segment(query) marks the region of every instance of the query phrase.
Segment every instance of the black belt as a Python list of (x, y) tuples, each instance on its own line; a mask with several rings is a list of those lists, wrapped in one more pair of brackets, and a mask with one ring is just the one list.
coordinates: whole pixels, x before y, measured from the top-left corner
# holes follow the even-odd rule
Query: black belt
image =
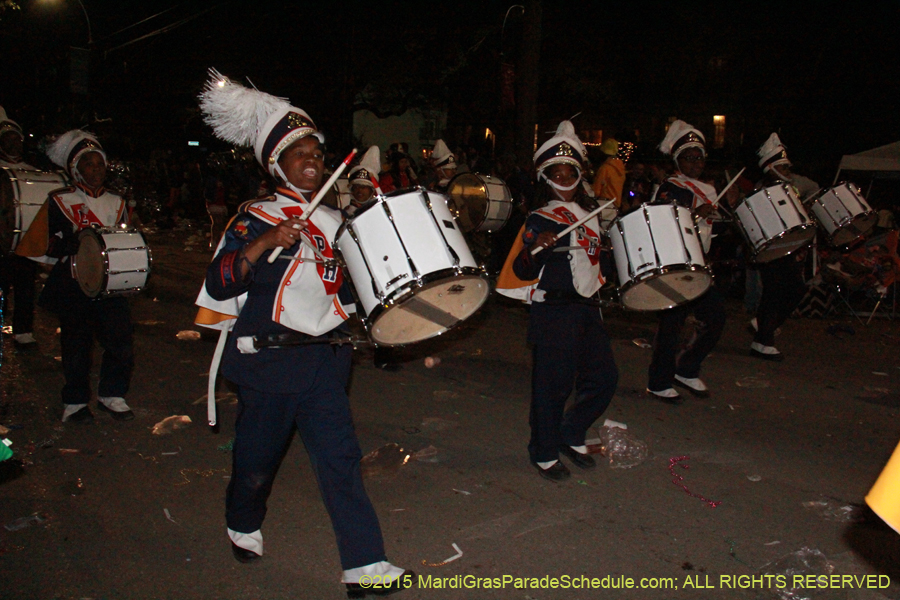
[(566, 304), (581, 304), (599, 307), (600, 303), (596, 295), (588, 298), (581, 295), (575, 291), (567, 290), (544, 290), (543, 303), (553, 305)]

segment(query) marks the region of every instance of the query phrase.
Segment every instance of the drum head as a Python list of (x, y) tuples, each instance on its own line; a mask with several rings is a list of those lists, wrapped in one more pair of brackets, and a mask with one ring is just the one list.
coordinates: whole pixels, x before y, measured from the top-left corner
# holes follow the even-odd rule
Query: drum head
[(80, 233), (80, 240), (78, 252), (75, 258), (75, 268), (79, 285), (84, 293), (91, 298), (97, 297), (105, 289), (106, 266), (103, 254), (104, 248), (101, 238), (89, 228)]
[(414, 290), (404, 296), (377, 315), (370, 329), (370, 337), (379, 345), (390, 346), (410, 344), (440, 335), (457, 325), (477, 311), (488, 298), (490, 287), (486, 279), (479, 275), (461, 275), (438, 279)]
[(478, 229), (486, 217), (489, 196), (487, 188), (481, 177), (475, 173), (468, 172), (457, 175), (452, 179), (448, 188), (448, 192), (450, 199), (449, 206), (462, 231), (467, 233)]
[(652, 311), (668, 309), (685, 303), (697, 298), (707, 291), (712, 282), (711, 274), (705, 269), (664, 269), (663, 272), (626, 286), (620, 292), (620, 298), (623, 305), (632, 310), (639, 311)]
[(758, 250), (753, 258), (753, 262), (760, 263), (766, 263), (786, 256), (810, 244), (816, 235), (816, 228), (811, 224), (805, 225), (793, 228), (774, 238), (766, 243)]
[(17, 209), (16, 205), (17, 201), (13, 186), (10, 177), (10, 172), (6, 169), (0, 169), (0, 253), (7, 254), (12, 248), (16, 234), (15, 231), (18, 227), (17, 218)]

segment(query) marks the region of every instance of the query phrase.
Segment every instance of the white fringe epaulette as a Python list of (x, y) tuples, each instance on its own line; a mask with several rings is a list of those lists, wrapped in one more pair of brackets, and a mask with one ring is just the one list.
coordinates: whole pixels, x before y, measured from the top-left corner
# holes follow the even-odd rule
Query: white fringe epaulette
[(236, 83), (211, 68), (209, 72), (210, 78), (199, 97), (201, 110), (204, 116), (204, 122), (211, 126), (217, 137), (232, 144), (251, 147), (256, 143), (258, 134), (270, 116), (277, 111), (291, 106), (286, 100)]
[(62, 168), (68, 169), (67, 163), (71, 150), (77, 143), (83, 139), (92, 139), (98, 146), (100, 145), (95, 135), (85, 131), (76, 129), (67, 132), (61, 135), (48, 146), (46, 150), (47, 156), (53, 163)]

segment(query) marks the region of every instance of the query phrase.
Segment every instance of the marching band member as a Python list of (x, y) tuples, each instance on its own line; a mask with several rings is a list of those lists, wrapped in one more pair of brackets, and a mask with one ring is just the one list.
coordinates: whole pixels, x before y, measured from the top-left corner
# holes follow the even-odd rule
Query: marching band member
[[(352, 348), (348, 345), (328, 345), (330, 336), (347, 318), (349, 299), (339, 294), (344, 282), (330, 245), (341, 222), (340, 213), (322, 205), (306, 219), (299, 218), (322, 183), (324, 168), (321, 134), (306, 112), (270, 95), (241, 86), (214, 72), (199, 100), (205, 119), (219, 138), (235, 144), (254, 147), (257, 160), (280, 184), (273, 196), (245, 203), (228, 229), (207, 272), (206, 283), (197, 303), (205, 309), (231, 305), (229, 314), (238, 315), (223, 357), (223, 375), (239, 386), (232, 475), (226, 494), (227, 531), (235, 558), (244, 563), (259, 559), (263, 553), (262, 524), (279, 463), (297, 427), (307, 451), (336, 537), (349, 598), (358, 598), (370, 593), (382, 595), (410, 587), (414, 575), (387, 562), (378, 517), (365, 491), (360, 468), (361, 454), (345, 389)], [(298, 337), (318, 343), (259, 349), (237, 345), (238, 338)], [(284, 247), (285, 255), (269, 264), (268, 259), (275, 248)], [(363, 587), (372, 576), (375, 583), (391, 581), (390, 585)]]
[[(10, 297), (10, 288), (14, 291), (15, 303), (12, 322), (14, 343), (21, 349), (36, 347), (36, 341), (33, 334), (35, 294), (36, 262), (12, 253), (0, 257), (0, 289), (6, 298)], [(0, 105), (0, 167), (24, 170), (36, 169), (23, 161), (23, 153), (24, 136), (22, 128), (14, 121), (9, 119), (4, 109)]]
[[(556, 482), (569, 478), (570, 470), (558, 460), (561, 453), (582, 470), (596, 466), (585, 445), (586, 431), (607, 408), (616, 390), (618, 373), (596, 296), (604, 281), (599, 262), (600, 240), (599, 220), (596, 216), (561, 240), (556, 234), (586, 216), (598, 206), (581, 185), (586, 153), (570, 122), (563, 120), (554, 136), (540, 147), (534, 156), (535, 168), (542, 183), (538, 191), (538, 208), (528, 216), (521, 237), (514, 245), (498, 282), (498, 292), (531, 302), (528, 342), (533, 345), (532, 395), (530, 414), (531, 437), (528, 447), (530, 458), (541, 476)], [(576, 392), (576, 402), (566, 411), (565, 405), (574, 385)], [(519, 281), (510, 286), (511, 270)], [(546, 249), (533, 256), (532, 251), (539, 247)]]
[[(726, 318), (722, 296), (713, 285), (707, 292), (695, 300), (660, 312), (658, 329), (653, 346), (653, 356), (649, 369), (648, 392), (653, 396), (670, 404), (681, 404), (683, 400), (672, 385), (679, 385), (697, 397), (709, 397), (708, 387), (699, 377), (702, 362), (715, 346), (722, 334)], [(673, 203), (690, 209), (696, 218), (705, 219), (715, 211), (716, 192), (714, 187), (699, 180), (705, 166), (705, 139), (701, 132), (683, 121), (675, 120), (659, 147), (663, 154), (672, 156), (676, 173), (662, 183), (657, 191), (653, 204)], [(688, 348), (678, 355), (679, 334), (690, 312), (699, 320), (698, 329)]]
[[(88, 405), (90, 398), (90, 376), (93, 339), (95, 335), (103, 350), (98, 391), (98, 409), (111, 414), (116, 420), (134, 420), (134, 414), (124, 400), (134, 368), (133, 329), (127, 299), (121, 296), (98, 299), (89, 298), (82, 291), (72, 269), (72, 257), (78, 253), (80, 231), (89, 227), (109, 227), (127, 223), (128, 218), (125, 200), (104, 188), (107, 171), (106, 153), (94, 135), (80, 130), (72, 130), (60, 136), (48, 149), (47, 153), (52, 162), (68, 171), (75, 185), (50, 193), (47, 206), (47, 257), (57, 259), (39, 299), (39, 305), (58, 314), (60, 325), (60, 340), (65, 382), (62, 392), (64, 407), (62, 422), (86, 423), (94, 420)], [(35, 225), (28, 234), (40, 235)]]
[(457, 165), (456, 156), (449, 149), (446, 144), (442, 139), (438, 139), (435, 143), (432, 153), (431, 159), (435, 172), (435, 179), (428, 185), (428, 189), (441, 193), (446, 193), (449, 187), (450, 181), (457, 173)]
[(348, 174), (351, 196), (350, 204), (344, 210), (345, 217), (350, 218), (375, 196), (380, 168), (380, 148), (373, 144), (366, 152), (360, 160), (359, 164), (351, 169)]
[[(756, 318), (751, 321), (751, 327), (756, 330), (750, 349), (750, 356), (776, 362), (784, 360), (784, 356), (774, 345), (775, 331), (781, 327), (806, 294), (806, 285), (803, 279), (803, 270), (806, 252), (801, 251), (775, 260), (757, 265), (762, 282), (762, 292)], [(759, 165), (763, 170), (763, 179), (757, 187), (761, 189), (780, 184), (792, 185), (791, 164), (777, 133), (772, 133), (756, 153), (760, 156)]]

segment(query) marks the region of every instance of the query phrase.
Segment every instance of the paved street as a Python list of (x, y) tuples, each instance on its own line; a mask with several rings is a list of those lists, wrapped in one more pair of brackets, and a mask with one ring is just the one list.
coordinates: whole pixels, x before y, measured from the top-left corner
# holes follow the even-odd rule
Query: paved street
[[(442, 580), (448, 589), (412, 589), (396, 597), (406, 599), (610, 599), (791, 598), (874, 600), (900, 597), (900, 537), (864, 508), (864, 497), (900, 439), (900, 323), (877, 318), (868, 328), (853, 320), (789, 320), (777, 344), (788, 358), (781, 364), (763, 362), (748, 356), (747, 318), (738, 301), (730, 301), (726, 333), (702, 372), (713, 397), (670, 407), (644, 394), (650, 352), (633, 341), (653, 338), (654, 317), (608, 309), (607, 322), (621, 375), (619, 389), (605, 417), (628, 425), (628, 435), (648, 445), (647, 459), (632, 468), (613, 468), (598, 454), (599, 466), (558, 485), (540, 478), (527, 457), (530, 355), (525, 343), (526, 309), (493, 297), (480, 313), (449, 335), (402, 350), (402, 370), (393, 374), (373, 368), (371, 350), (357, 350), (350, 394), (363, 455), (380, 449), (377, 458), (366, 460), (366, 486), (380, 516), (390, 561), (430, 578), (473, 577)], [(264, 524), (265, 556), (255, 564), (241, 565), (232, 558), (224, 526), (224, 492), (229, 472), (236, 398), (220, 381), (220, 430), (215, 434), (206, 426), (206, 375), (216, 340), (211, 331), (198, 340), (177, 338), (178, 331), (193, 330), (193, 303), (210, 256), (196, 231), (150, 234), (154, 271), (148, 288), (132, 301), (138, 363), (128, 399), (138, 418), (121, 424), (102, 412), (87, 427), (59, 423), (62, 377), (56, 319), (39, 311), (36, 330), (40, 351), (22, 354), (3, 336), (1, 421), (21, 466), (0, 464), (0, 597), (12, 599), (145, 598), (222, 599), (343, 598), (333, 534), (300, 439), (296, 437), (282, 465)], [(760, 589), (726, 589), (740, 575), (788, 573), (788, 563), (769, 564), (805, 549), (821, 552), (830, 570), (789, 573), (890, 576), (889, 589), (807, 589), (789, 597)], [(627, 578), (674, 589), (516, 589), (516, 578), (583, 576), (619, 586)], [(165, 435), (152, 435), (153, 425), (172, 415), (189, 415), (192, 425)], [(502, 589), (458, 589), (463, 582), (510, 577)], [(825, 331), (834, 323), (852, 327), (855, 333)], [(428, 356), (442, 359), (433, 369), (423, 365)], [(677, 486), (669, 469), (685, 478)]]

